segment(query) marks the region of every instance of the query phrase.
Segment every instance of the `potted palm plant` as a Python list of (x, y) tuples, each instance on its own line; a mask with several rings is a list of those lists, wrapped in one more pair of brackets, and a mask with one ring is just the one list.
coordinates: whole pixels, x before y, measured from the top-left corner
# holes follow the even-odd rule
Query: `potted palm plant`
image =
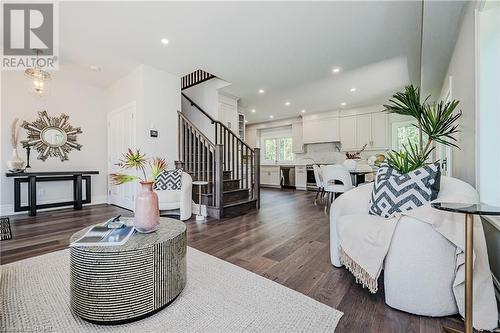
[(386, 112), (413, 117), (416, 121), (415, 125), (419, 131), (419, 140), (418, 144), (409, 142), (403, 146), (404, 149), (400, 151), (392, 151), (387, 154), (387, 163), (392, 167), (402, 173), (407, 173), (428, 164), (429, 158), (437, 143), (458, 148), (457, 141), (455, 134), (459, 132), (457, 120), (462, 116), (462, 111), (455, 112), (460, 101), (455, 100), (447, 102), (442, 101), (436, 104), (428, 104), (429, 95), (424, 101), (421, 101), (419, 88), (410, 85), (405, 87), (404, 92), (399, 92), (393, 95), (388, 104), (384, 105)]
[[(138, 180), (140, 184), (139, 191), (135, 199), (134, 222), (134, 226), (140, 233), (147, 233), (155, 231), (159, 224), (159, 209), (158, 196), (153, 190), (153, 185), (157, 177), (167, 168), (167, 164), (163, 158), (156, 157), (152, 158), (147, 158), (145, 154), (141, 154), (140, 149), (128, 149), (119, 163), (115, 164), (124, 169), (134, 169), (136, 174), (114, 173), (110, 174), (110, 180), (113, 185), (119, 185)], [(146, 171), (147, 166), (150, 170), (150, 177), (147, 176)]]

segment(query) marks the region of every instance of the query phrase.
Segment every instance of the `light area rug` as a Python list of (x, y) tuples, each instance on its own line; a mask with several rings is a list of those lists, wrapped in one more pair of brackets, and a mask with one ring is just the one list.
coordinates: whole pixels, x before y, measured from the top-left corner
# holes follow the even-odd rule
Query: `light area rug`
[(69, 300), (69, 250), (64, 250), (1, 266), (0, 295), (1, 299), (0, 332), (333, 332), (343, 313), (297, 292), (244, 269), (207, 254), (188, 247), (187, 258), (187, 284), (184, 290), (172, 304), (154, 315), (136, 322), (115, 326), (105, 326), (92, 324), (81, 319), (71, 311)]

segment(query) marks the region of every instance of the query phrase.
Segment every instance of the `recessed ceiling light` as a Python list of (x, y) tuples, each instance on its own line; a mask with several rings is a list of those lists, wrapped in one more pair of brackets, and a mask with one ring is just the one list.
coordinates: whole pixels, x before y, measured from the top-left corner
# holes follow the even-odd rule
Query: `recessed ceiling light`
[(336, 73), (335, 74), (340, 72), (341, 70), (341, 68), (339, 67), (335, 67), (332, 69), (332, 73)]
[(350, 92), (355, 92), (357, 89), (353, 87), (353, 88), (350, 89)]
[(243, 121), (246, 123), (248, 123), (248, 120)]
[(100, 67), (96, 65), (90, 65), (90, 69), (94, 72), (99, 72), (101, 71), (101, 67)]
[(292, 104), (288, 101), (284, 103), (285, 106), (289, 106)]
[(301, 112), (304, 113), (307, 111), (304, 109), (302, 109)]
[(263, 89), (259, 89), (258, 93), (260, 94), (264, 94), (265, 92), (265, 90)]
[(161, 42), (163, 45), (167, 45), (169, 42), (169, 40), (165, 38), (163, 38), (162, 37)]
[(343, 102), (339, 105), (343, 106), (346, 106), (346, 102)]
[(273, 119), (275, 117), (272, 115), (270, 115), (269, 118)]
[(251, 109), (251, 112), (254, 113), (257, 111), (255, 109)]

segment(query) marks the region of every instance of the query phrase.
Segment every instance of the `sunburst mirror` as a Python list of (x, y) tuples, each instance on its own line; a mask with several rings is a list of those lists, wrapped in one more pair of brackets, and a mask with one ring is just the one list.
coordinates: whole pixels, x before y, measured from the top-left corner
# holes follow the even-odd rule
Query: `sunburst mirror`
[(82, 133), (80, 127), (74, 128), (68, 123), (69, 116), (62, 114), (58, 117), (49, 117), (46, 111), (38, 112), (38, 119), (31, 123), (24, 121), (22, 127), (28, 130), (28, 139), (21, 141), (25, 146), (29, 146), (37, 150), (39, 154), (37, 159), (44, 161), (49, 157), (59, 157), (63, 161), (68, 160), (68, 153), (73, 149), (81, 150), (82, 145), (77, 143), (77, 135)]

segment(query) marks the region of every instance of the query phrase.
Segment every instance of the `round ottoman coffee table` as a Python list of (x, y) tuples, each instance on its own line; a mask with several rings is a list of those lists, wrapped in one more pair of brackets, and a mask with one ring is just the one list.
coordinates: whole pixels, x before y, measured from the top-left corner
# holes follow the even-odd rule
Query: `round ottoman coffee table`
[[(120, 246), (92, 247), (70, 247), (70, 261), (71, 273), (70, 282), (71, 306), (74, 312), (82, 318), (88, 321), (101, 324), (118, 324), (141, 319), (158, 311), (170, 304), (182, 291), (186, 283), (186, 226), (182, 221), (162, 217), (157, 231), (149, 234), (134, 233), (125, 244)], [(71, 242), (82, 236), (89, 228), (85, 228), (71, 236)]]

